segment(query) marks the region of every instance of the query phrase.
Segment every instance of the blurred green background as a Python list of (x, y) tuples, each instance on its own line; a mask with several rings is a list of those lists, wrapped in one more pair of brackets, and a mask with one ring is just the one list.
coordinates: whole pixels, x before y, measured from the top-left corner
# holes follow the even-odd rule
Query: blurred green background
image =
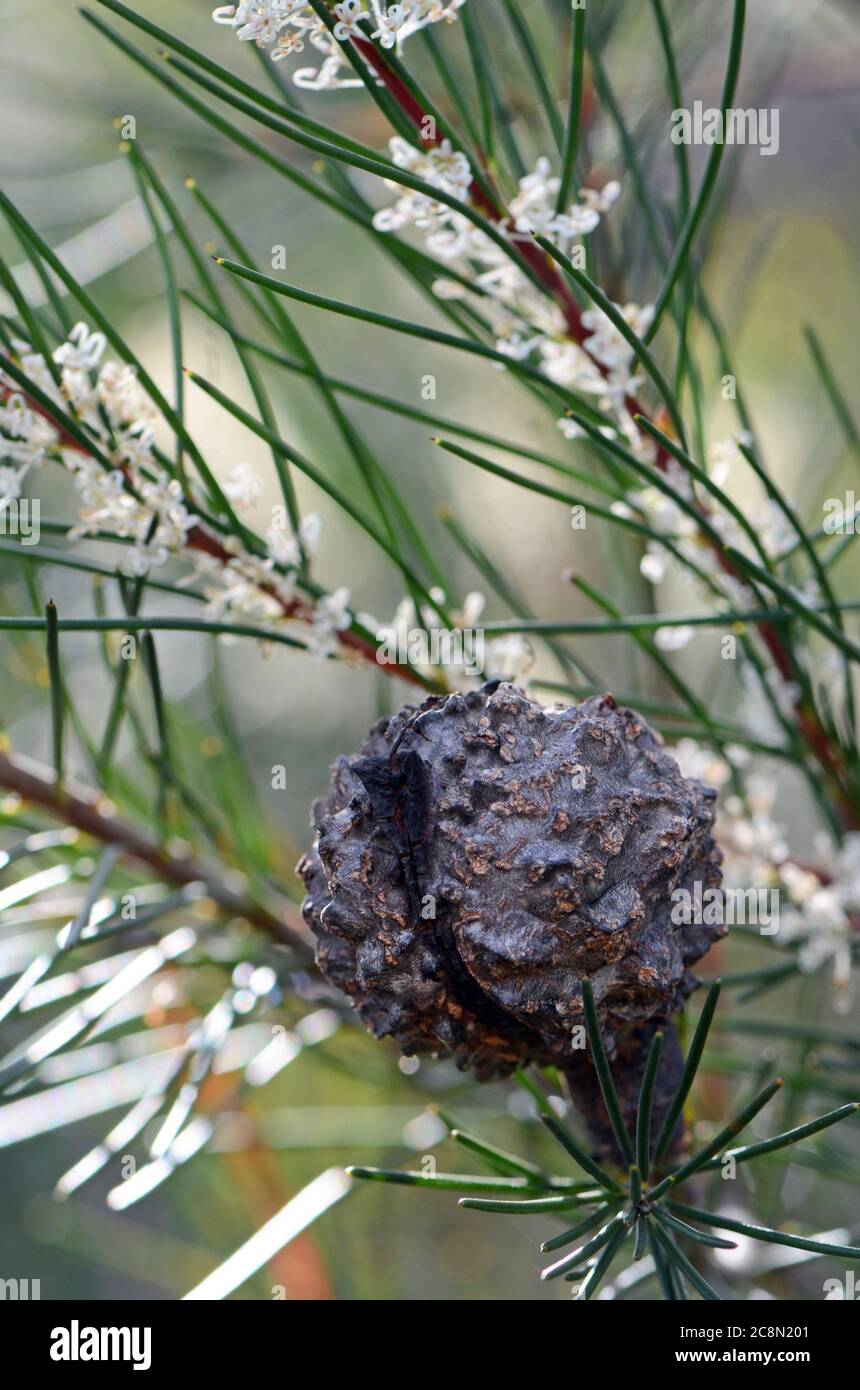
[[(182, 185), (192, 175), (265, 267), (276, 244), (287, 246), (287, 279), (306, 288), (429, 323), (432, 312), (369, 241), (211, 131), (113, 50), (82, 21), (72, 0), (0, 0), (5, 53), (0, 105), (0, 181), (8, 194), (85, 281), (166, 390), (170, 384), (169, 342), (159, 264), (112, 121), (133, 114), (139, 141), (182, 206), (201, 245), (214, 238)], [(331, 1163), (402, 1163), (410, 1149), (423, 1155), (438, 1137), (432, 1122), (413, 1122), (434, 1099), (499, 1143), (523, 1150), (522, 1098), (506, 1086), (476, 1088), (443, 1062), (399, 1070), (392, 1049), (343, 1028), (324, 1049), (310, 1050), (242, 1110), (237, 1151), (226, 1125), (216, 1153), (199, 1158), (129, 1214), (106, 1211), (101, 1178), (71, 1203), (57, 1204), (49, 1195), (59, 1173), (97, 1140), (118, 1112), (86, 1118), (57, 1134), (0, 1151), (0, 1275), (41, 1278), (43, 1298), (174, 1297), (190, 1287), (306, 1182)], [(739, 373), (776, 473), (812, 525), (819, 522), (821, 501), (853, 484), (800, 335), (805, 322), (818, 330), (848, 394), (857, 376), (858, 95), (856, 18), (850, 5), (758, 2), (750, 18), (739, 104), (780, 108), (780, 155), (765, 159), (755, 149), (730, 152), (730, 195), (711, 239), (706, 284), (731, 336)], [(453, 1198), (371, 1188), (354, 1193), (240, 1292), (243, 1297), (270, 1297), (273, 1283), (284, 1284), (288, 1298), (408, 1299), (567, 1298), (567, 1287), (539, 1285), (538, 1225), (459, 1212)], [(351, 403), (350, 411), (443, 558), (454, 593), (483, 587), (434, 518), (440, 504), (451, 506), (536, 614), (546, 618), (594, 614), (562, 579), (566, 567), (594, 577), (628, 613), (647, 611), (655, 595), (638, 573), (638, 553), (599, 526), (572, 533), (565, 509), (476, 474), (434, 449), (422, 428)], [(219, 659), (247, 766), (275, 829), (285, 873), (307, 844), (309, 803), (324, 790), (332, 757), (357, 746), (371, 721), (405, 694), (374, 673), (245, 643), (221, 647)], [(295, 317), (327, 370), (419, 405), (422, 376), (437, 377), (436, 411), (559, 454), (562, 439), (546, 416), (504, 376), (462, 357), (297, 306)], [(648, 5), (626, 3), (604, 60), (661, 188), (671, 184), (671, 150), (654, 123), (665, 91)], [(348, 586), (355, 608), (388, 619), (402, 596), (401, 579), (309, 483), (299, 481), (301, 504), (325, 520), (318, 573), (330, 587)], [(356, 487), (353, 467), (313, 393), (283, 374), (266, 376), (285, 436), (344, 487)], [(218, 476), (247, 460), (266, 482), (255, 518), (263, 528), (276, 494), (270, 456), (261, 444), (192, 387), (188, 420)], [(211, 717), (206, 640), (165, 633), (158, 641), (167, 697), (191, 740), (207, 739)], [(4, 642), (4, 722), (16, 749), (47, 758), (49, 726), (32, 686), (45, 683), (36, 644)], [(725, 51), (725, 7), (707, 3), (676, 9), (686, 92), (714, 101)], [(210, 22), (210, 0), (139, 1), (138, 9), (252, 80), (261, 73), (253, 51)], [(224, 336), (189, 309), (186, 324), (186, 363), (249, 406), (242, 375)], [(606, 685), (659, 693), (653, 674), (625, 639), (604, 637), (575, 644)], [(681, 672), (718, 707), (735, 712), (738, 698), (715, 634), (702, 636), (677, 658)], [(311, 96), (312, 112), (379, 148), (388, 132), (362, 92)], [(108, 689), (90, 637), (64, 644), (71, 691), (84, 708), (104, 704)], [(630, 277), (612, 293), (642, 303), (656, 290), (625, 194)], [(718, 440), (733, 427), (710, 348), (701, 343), (710, 437)], [(59, 572), (65, 617), (92, 611), (89, 582)], [(616, 137), (601, 126), (595, 136), (600, 178), (621, 176)], [(808, 808), (790, 777), (783, 811), (797, 835), (809, 834)], [(20, 608), (20, 574), (0, 563), (0, 600), (6, 613)], [(820, 1228), (842, 1219), (838, 1194), (816, 1187)], [(555, 70), (548, 9), (531, 2), (542, 49)], [(516, 104), (522, 73), (504, 53), (499, 61)], [(801, 1205), (812, 1175), (798, 1172), (788, 1180), (792, 1203)], [(287, 768), (287, 793), (271, 791), (270, 769), (277, 762)], [(307, 167), (302, 152), (262, 133), (279, 154)], [(68, 503), (59, 479), (48, 513), (59, 517)], [(439, 1149), (440, 1168), (456, 1165), (448, 1143)], [(508, 616), (490, 597), (486, 617)], [(370, 177), (361, 189), (383, 201)], [(540, 655), (537, 672), (554, 674)]]

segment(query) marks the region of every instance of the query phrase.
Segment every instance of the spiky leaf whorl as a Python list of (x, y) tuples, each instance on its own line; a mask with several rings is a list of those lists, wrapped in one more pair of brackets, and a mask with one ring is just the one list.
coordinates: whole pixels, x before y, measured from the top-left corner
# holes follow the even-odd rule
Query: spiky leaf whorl
[(527, 1059), (565, 1064), (574, 1026), (582, 1022), (581, 977), (591, 978), (609, 1051), (624, 1030), (678, 1009), (694, 984), (688, 969), (724, 930), (718, 926), (675, 925), (671, 919), (673, 889), (719, 885), (719, 853), (711, 836), (713, 792), (685, 778), (644, 721), (606, 696), (570, 708), (543, 708), (509, 684), (491, 684), (474, 693), (429, 699), (377, 724), (358, 753), (334, 764), (330, 794), (313, 808), (317, 839), (298, 867), (307, 889), (304, 916), (318, 939), (318, 961), (325, 976), (350, 996), (365, 1025), (377, 1036), (393, 1035), (406, 1054), (451, 1054), (482, 1077), (508, 1072)]

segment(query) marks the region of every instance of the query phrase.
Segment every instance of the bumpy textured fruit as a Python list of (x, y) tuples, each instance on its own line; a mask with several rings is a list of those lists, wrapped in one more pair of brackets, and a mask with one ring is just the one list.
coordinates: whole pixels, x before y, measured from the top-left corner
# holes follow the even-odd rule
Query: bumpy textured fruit
[(449, 1054), (483, 1078), (505, 1074), (529, 1060), (560, 1065), (587, 1091), (593, 1080), (573, 1038), (583, 1020), (580, 979), (590, 977), (608, 1052), (624, 1062), (633, 1094), (642, 1046), (658, 1022), (680, 1008), (695, 983), (688, 969), (724, 931), (721, 926), (673, 923), (673, 890), (719, 885), (719, 854), (712, 836), (714, 792), (686, 778), (641, 718), (606, 695), (573, 707), (542, 708), (509, 683), (493, 683), (471, 694), (432, 698), (376, 724), (358, 754), (336, 761), (329, 795), (314, 806), (316, 840), (298, 867), (307, 889), (304, 917), (317, 938), (318, 961), (323, 974), (350, 997), (364, 1024), (378, 1037), (393, 1036), (406, 1054)]

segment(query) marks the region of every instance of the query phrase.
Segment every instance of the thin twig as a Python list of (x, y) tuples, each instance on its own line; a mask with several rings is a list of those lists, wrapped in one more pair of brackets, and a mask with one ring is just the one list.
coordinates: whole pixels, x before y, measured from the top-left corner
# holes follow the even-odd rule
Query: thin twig
[(200, 882), (210, 898), (229, 913), (246, 919), (281, 944), (294, 948), (306, 959), (309, 953), (309, 941), (297, 918), (278, 917), (259, 904), (233, 890), (215, 870), (193, 857), (175, 855), (164, 849), (145, 832), (114, 814), (106, 796), (68, 780), (60, 787), (50, 771), (37, 762), (6, 752), (0, 752), (0, 786), (50, 814), (54, 818), (91, 836), (104, 844), (118, 847), (123, 854), (147, 866), (167, 882), (183, 887)]

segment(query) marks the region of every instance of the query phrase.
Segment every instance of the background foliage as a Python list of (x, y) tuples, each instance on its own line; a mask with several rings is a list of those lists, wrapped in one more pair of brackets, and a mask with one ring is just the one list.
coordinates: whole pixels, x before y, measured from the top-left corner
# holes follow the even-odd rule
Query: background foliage
[[(443, 1062), (414, 1069), (333, 1016), (305, 971), (268, 991), (285, 1027), (311, 1014), (322, 1034), (264, 1090), (234, 1091), (235, 1072), (206, 1079), (204, 1109), (223, 1108), (211, 1148), (127, 1211), (105, 1208), (106, 1172), (61, 1206), (50, 1195), (56, 1180), (115, 1123), (124, 1067), (157, 1036), (167, 1046), (194, 1014), (212, 1008), (239, 959), (270, 966), (270, 948), (249, 930), (207, 935), (202, 911), (201, 947), (175, 981), (169, 973), (80, 1066), (88, 1089), (60, 1094), (76, 1078), (57, 1061), (27, 1094), (0, 1111), (6, 1244), (0, 1274), (42, 1279), (43, 1296), (172, 1297), (186, 1292), (319, 1172), (348, 1161), (397, 1166), (435, 1149), (445, 1130), (423, 1114), (427, 1100), (519, 1155), (549, 1161), (552, 1149), (516, 1088), (474, 1085)], [(139, 148), (177, 204), (194, 245), (224, 252), (224, 236), (185, 182), (189, 176), (265, 271), (275, 243), (287, 246), (289, 282), (394, 316), (430, 323), (433, 311), (381, 249), (180, 106), (88, 26), (65, 0), (53, 6), (48, 45), (32, 5), (2, 7), (12, 63), (3, 90), (2, 189), (52, 247), (64, 247), (70, 264), (167, 393), (175, 385), (162, 251), (136, 187), (132, 157), (117, 149), (116, 116), (135, 115)], [(820, 337), (846, 396), (856, 373), (857, 286), (850, 242), (858, 211), (853, 169), (857, 125), (848, 10), (833, 3), (798, 9), (768, 0), (750, 12), (738, 104), (780, 107), (780, 157), (731, 151), (702, 253), (702, 282), (722, 321), (775, 478), (812, 528), (826, 496), (842, 496), (857, 480), (857, 460), (803, 340), (806, 324)], [(142, 672), (114, 756), (115, 792), (138, 818), (157, 826), (167, 804), (173, 829), (242, 868), (267, 900), (300, 899), (292, 867), (306, 843), (308, 809), (336, 753), (355, 747), (376, 715), (395, 706), (405, 689), (366, 667), (313, 660), (298, 652), (163, 632), (157, 639), (159, 680), (180, 787), (167, 788), (157, 755), (166, 735)], [(594, 603), (559, 577), (571, 565), (625, 614), (688, 605), (684, 590), (654, 590), (639, 574), (640, 549), (606, 525), (571, 533), (567, 508), (493, 478), (432, 446), (427, 428), (351, 400), (348, 413), (401, 493), (452, 594), (486, 588), (490, 620), (511, 615), (455, 536), (460, 525), (532, 615), (564, 622), (594, 619)], [(453, 1199), (367, 1185), (335, 1208), (240, 1289), (243, 1297), (268, 1297), (281, 1284), (290, 1298), (565, 1298), (566, 1286), (538, 1284), (538, 1242), (557, 1228), (457, 1211)], [(551, 415), (486, 364), (290, 302), (287, 307), (327, 372), (421, 407), (421, 378), (436, 376), (435, 412), (558, 458), (560, 440)], [(657, 206), (672, 196), (672, 152), (657, 136), (665, 111), (665, 77), (650, 5), (605, 6), (603, 59)], [(819, 1232), (844, 1227), (856, 1193), (848, 1138), (839, 1132), (839, 1161), (824, 1147), (789, 1172), (773, 1163), (744, 1190), (743, 1210)], [(301, 509), (321, 512), (325, 524), (316, 571), (331, 588), (347, 584), (361, 610), (389, 618), (403, 594), (403, 579), (312, 482), (297, 478)], [(698, 1122), (721, 1121), (780, 1065), (805, 1076), (811, 1039), (764, 1036), (728, 1026), (697, 1092)], [(803, 976), (733, 1013), (776, 1025), (796, 1017), (851, 1041), (824, 1054), (826, 1077), (807, 1116), (855, 1097), (857, 1017), (833, 1014), (826, 978)], [(14, 749), (51, 763), (50, 676), (43, 633), (4, 633), (3, 725)], [(283, 436), (356, 503), (364, 500), (350, 449), (312, 385), (263, 369)], [(605, 100), (592, 132), (594, 165), (626, 186), (611, 235), (626, 282), (604, 286), (616, 297), (653, 298), (660, 281)], [(266, 481), (250, 523), (261, 526), (279, 494), (269, 449), (202, 391), (186, 387), (186, 421), (219, 481), (244, 460)], [(55, 597), (64, 619), (121, 609), (113, 580), (95, 597), (92, 574), (30, 563), (0, 555), (1, 612), (22, 615)], [(714, 102), (722, 80), (730, 7), (695, 4), (673, 14), (685, 90)], [(582, 666), (598, 672), (600, 685), (664, 704), (672, 688), (626, 632), (572, 638)], [(70, 711), (97, 737), (116, 689), (97, 637), (62, 636), (62, 672)], [(147, 4), (146, 15), (261, 88), (265, 78), (255, 52), (211, 24), (208, 3)], [(496, 9), (480, 11), (515, 133), (534, 158), (545, 151), (528, 72)], [(222, 332), (186, 304), (182, 360), (247, 410), (254, 405), (235, 353)], [(747, 718), (712, 633), (671, 657), (672, 670), (706, 701), (711, 716), (735, 725)], [(304, 109), (378, 151), (391, 133), (365, 93), (323, 93)], [(795, 854), (804, 858), (820, 813), (796, 766), (768, 762)], [(748, 1286), (778, 1296), (821, 1296), (822, 1261), (764, 1271), (745, 1242), (736, 1264)], [(721, 366), (699, 321), (690, 336), (701, 369), (707, 438), (724, 438), (736, 425), (716, 386)], [(12, 977), (53, 921), (11, 904), (3, 928), (4, 973)], [(90, 845), (70, 845), (51, 857), (69, 871), (67, 911), (76, 910), (91, 880)], [(562, 91), (554, 6), (532, 6), (540, 60)], [(738, 935), (702, 973), (730, 975), (761, 967), (761, 948)], [(315, 174), (313, 156), (258, 128), (253, 135), (302, 173)], [(72, 504), (71, 486), (53, 474), (47, 516), (61, 517)], [(753, 475), (734, 473), (732, 493), (742, 511), (759, 495)], [(856, 597), (856, 556), (834, 571), (840, 598)], [(533, 678), (559, 680), (553, 654), (537, 645)], [(61, 1127), (63, 1099), (97, 1112)], [(20, 842), (19, 809), (6, 802), (7, 844)], [(379, 181), (359, 172), (356, 185), (376, 207)], [(78, 771), (86, 762), (73, 726), (67, 754)], [(236, 319), (251, 333), (254, 315), (234, 293)], [(286, 792), (271, 788), (273, 762), (287, 768)], [(6, 235), (3, 259), (17, 266), (22, 249)], [(180, 612), (182, 600), (163, 594), (158, 613)], [(104, 561), (104, 552), (90, 542), (79, 554)], [(457, 1166), (444, 1140), (439, 1167)], [(695, 186), (703, 151), (690, 152)]]

